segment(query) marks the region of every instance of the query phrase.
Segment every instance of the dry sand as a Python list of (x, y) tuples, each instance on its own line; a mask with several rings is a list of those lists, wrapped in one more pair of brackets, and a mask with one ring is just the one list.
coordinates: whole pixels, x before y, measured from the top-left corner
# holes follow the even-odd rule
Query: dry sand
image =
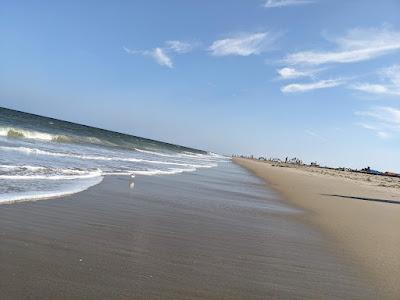
[(380, 298), (393, 299), (400, 299), (400, 192), (398, 179), (385, 177), (351, 173), (342, 171), (324, 170), (319, 168), (301, 167), (292, 167), (247, 159), (235, 158), (234, 162), (246, 168), (265, 180), (269, 186), (280, 192), (291, 203), (309, 212), (305, 217), (305, 221), (314, 224), (334, 240), (337, 247), (346, 255), (350, 255), (353, 261), (363, 267), (372, 279), (378, 286)]

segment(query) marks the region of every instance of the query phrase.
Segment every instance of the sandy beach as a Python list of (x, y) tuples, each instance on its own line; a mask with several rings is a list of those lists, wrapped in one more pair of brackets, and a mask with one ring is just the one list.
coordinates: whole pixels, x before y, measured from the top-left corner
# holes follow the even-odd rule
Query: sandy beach
[(265, 299), (377, 299), (376, 288), (360, 268), (335, 248), (333, 243), (317, 230), (303, 222), (304, 211), (283, 201), (277, 193), (265, 186), (264, 182), (237, 165), (228, 162), (216, 168), (172, 176), (137, 176), (133, 190), (127, 177), (109, 176), (100, 184), (75, 195), (49, 200), (0, 205), (0, 288), (2, 299)]
[(235, 158), (234, 161), (265, 180), (269, 186), (280, 193), (290, 203), (309, 212), (302, 216), (304, 221), (326, 233), (332, 240), (335, 246), (355, 263), (361, 266), (372, 280), (378, 287), (379, 298), (394, 299), (400, 299), (400, 199), (399, 180), (394, 178), (353, 173), (316, 168), (281, 165), (247, 159)]

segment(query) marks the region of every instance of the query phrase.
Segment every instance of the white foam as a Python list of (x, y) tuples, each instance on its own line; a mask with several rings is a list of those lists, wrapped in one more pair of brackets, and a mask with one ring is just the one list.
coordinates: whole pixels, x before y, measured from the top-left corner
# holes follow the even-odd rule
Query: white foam
[(0, 169), (12, 170), (21, 169), (25, 169), (34, 171), (39, 170), (43, 170), (47, 168), (39, 166), (23, 165), (0, 165)]
[(134, 170), (122, 172), (104, 172), (103, 175), (113, 175), (126, 176), (130, 176), (135, 179), (135, 175), (151, 176), (160, 175), (172, 175), (181, 173), (186, 172), (192, 172), (197, 170), (195, 168), (185, 169), (175, 169), (161, 170), (157, 169), (139, 170)]
[(159, 156), (166, 157), (180, 157), (175, 154), (169, 154), (157, 152), (146, 150), (135, 148), (135, 151), (148, 154)]
[(170, 175), (177, 174), (185, 172), (192, 172), (196, 170), (195, 168), (191, 169), (178, 169), (160, 170), (153, 169), (147, 170), (140, 170), (132, 171), (132, 173), (131, 174), (148, 176), (161, 175)]
[(129, 158), (112, 157), (108, 157), (93, 155), (95, 156), (89, 155), (81, 155), (73, 153), (52, 152), (39, 149), (35, 148), (22, 147), (17, 147), (1, 146), (0, 149), (7, 151), (13, 151), (27, 154), (44, 155), (60, 157), (65, 157), (76, 158), (85, 160), (107, 160), (105, 161), (120, 160), (134, 162), (138, 162), (142, 161), (141, 159)]
[(124, 172), (120, 172), (116, 171), (118, 172), (103, 172), (103, 175), (106, 176), (130, 176), (132, 175), (132, 171)]
[(226, 158), (222, 156), (211, 152), (207, 154), (203, 154), (197, 153), (199, 154), (189, 152), (185, 152), (176, 154), (169, 154), (157, 152), (146, 150), (135, 148), (135, 151), (153, 155), (165, 157), (180, 158), (190, 158), (199, 159), (199, 158), (203, 160), (209, 161), (213, 158)]
[(86, 190), (91, 187), (100, 183), (103, 179), (103, 177), (95, 177), (88, 180), (83, 181), (78, 184), (74, 185), (69, 188), (65, 188), (64, 190), (58, 191), (38, 191), (30, 192), (12, 193), (4, 194), (0, 195), (0, 203), (3, 204), (19, 202), (26, 201), (34, 201), (47, 199), (65, 196), (75, 194)]
[[(54, 180), (68, 180), (85, 179), (97, 177), (101, 177), (103, 173), (100, 170), (92, 172), (88, 172), (87, 174), (82, 174), (82, 172), (76, 172), (81, 174), (71, 175), (55, 175), (51, 174), (41, 175), (0, 175), (0, 180)], [(68, 172), (65, 169), (64, 172)]]
[(80, 159), (85, 160), (93, 160), (114, 161), (137, 162), (141, 162), (155, 164), (170, 165), (183, 166), (191, 168), (207, 168), (214, 167), (218, 164), (201, 165), (197, 164), (181, 163), (164, 161), (160, 161), (141, 159), (137, 158), (117, 157), (109, 157), (94, 155), (83, 155), (72, 153), (52, 152), (39, 149), (35, 148), (21, 147), (17, 147), (1, 146), (0, 149), (8, 151), (14, 151), (23, 153), (27, 154), (44, 155), (62, 157), (67, 157)]

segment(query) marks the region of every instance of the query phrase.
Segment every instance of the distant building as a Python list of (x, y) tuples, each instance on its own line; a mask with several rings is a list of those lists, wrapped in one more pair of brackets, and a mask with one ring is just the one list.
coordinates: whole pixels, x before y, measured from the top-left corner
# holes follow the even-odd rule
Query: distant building
[(379, 171), (371, 169), (369, 166), (365, 168), (360, 171), (366, 173), (370, 174), (377, 175), (383, 174)]
[(302, 165), (303, 163), (301, 160), (295, 157), (296, 158), (289, 159), (285, 161), (290, 164)]

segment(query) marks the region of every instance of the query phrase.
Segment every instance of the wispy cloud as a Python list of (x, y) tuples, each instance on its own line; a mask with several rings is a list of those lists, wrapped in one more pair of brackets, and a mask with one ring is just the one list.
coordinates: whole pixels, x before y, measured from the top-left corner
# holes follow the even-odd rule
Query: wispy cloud
[(370, 124), (364, 123), (358, 123), (359, 126), (372, 132), (378, 137), (382, 139), (388, 139), (393, 136), (389, 132), (384, 130), (384, 128), (379, 128), (383, 126), (380, 126), (378, 127)]
[(133, 50), (123, 46), (124, 51), (129, 54), (137, 54), (150, 57), (154, 59), (159, 65), (168, 67), (169, 68), (173, 68), (174, 65), (171, 56), (172, 53), (180, 54), (184, 54), (189, 52), (194, 49), (195, 45), (190, 43), (177, 40), (170, 40), (165, 42), (163, 47), (157, 47), (153, 49), (149, 50)]
[(265, 8), (277, 8), (289, 6), (293, 6), (309, 4), (313, 3), (316, 1), (308, 0), (267, 0), (264, 5)]
[(350, 63), (368, 60), (396, 51), (400, 50), (400, 32), (392, 30), (386, 27), (379, 28), (358, 28), (350, 30), (344, 36), (331, 40), (336, 46), (334, 50), (330, 51), (318, 51), (314, 50), (298, 52), (290, 54), (283, 60), (286, 64), (293, 65), (319, 65), (333, 63)]
[(354, 114), (362, 118), (367, 121), (365, 121), (357, 124), (363, 128), (371, 131), (379, 137), (383, 139), (386, 139), (391, 137), (395, 134), (400, 132), (400, 109), (392, 107), (384, 106), (379, 106), (363, 111), (356, 111)]
[(143, 51), (138, 51), (130, 49), (124, 46), (123, 49), (126, 53), (131, 54), (138, 54), (142, 52)]
[(387, 88), (384, 86), (380, 84), (360, 83), (362, 84), (355, 84), (351, 86), (351, 88), (357, 90), (369, 93), (378, 94), (386, 94), (387, 92)]
[(390, 124), (395, 124), (400, 126), (400, 109), (395, 108), (386, 106), (378, 106), (366, 111), (357, 111), (355, 115), (370, 117), (381, 122), (387, 123)]
[(129, 54), (139, 54), (145, 56), (147, 56), (153, 58), (156, 62), (162, 66), (165, 66), (169, 68), (173, 68), (173, 63), (171, 59), (167, 54), (163, 48), (158, 47), (151, 50), (133, 50), (126, 47), (122, 48)]
[(194, 44), (177, 40), (169, 40), (171, 41), (166, 41), (165, 43), (168, 49), (169, 49), (177, 53), (182, 54), (192, 51), (195, 46)]
[(321, 140), (326, 141), (327, 141), (327, 139), (316, 132), (313, 130), (307, 129), (306, 128), (305, 133), (308, 135)]
[(149, 55), (155, 59), (157, 63), (163, 66), (168, 66), (166, 67), (172, 68), (173, 66), (172, 60), (171, 59), (162, 48), (156, 48), (150, 52)]
[(390, 67), (382, 69), (379, 73), (381, 81), (380, 83), (360, 83), (350, 86), (350, 88), (360, 91), (372, 94), (387, 96), (400, 96), (400, 65), (394, 65)]
[(279, 35), (268, 32), (257, 32), (255, 33), (251, 33), (243, 34), (233, 37), (218, 40), (214, 41), (208, 49), (213, 56), (226, 56), (230, 55), (243, 56), (256, 55), (261, 53), (269, 49), (275, 42)]
[(278, 75), (279, 73), (280, 79), (294, 79), (302, 77), (309, 77), (314, 78), (315, 73), (319, 72), (317, 71), (319, 70), (299, 70), (294, 68), (288, 67), (283, 67), (285, 68), (278, 69), (277, 71)]
[(318, 89), (323, 89), (335, 87), (340, 85), (344, 83), (344, 80), (339, 78), (340, 79), (336, 79), (322, 80), (310, 83), (296, 83), (287, 85), (281, 88), (282, 93), (296, 93), (305, 92)]
[(376, 133), (379, 138), (383, 139), (387, 139), (391, 137), (391, 134), (387, 132), (383, 131), (377, 131)]

